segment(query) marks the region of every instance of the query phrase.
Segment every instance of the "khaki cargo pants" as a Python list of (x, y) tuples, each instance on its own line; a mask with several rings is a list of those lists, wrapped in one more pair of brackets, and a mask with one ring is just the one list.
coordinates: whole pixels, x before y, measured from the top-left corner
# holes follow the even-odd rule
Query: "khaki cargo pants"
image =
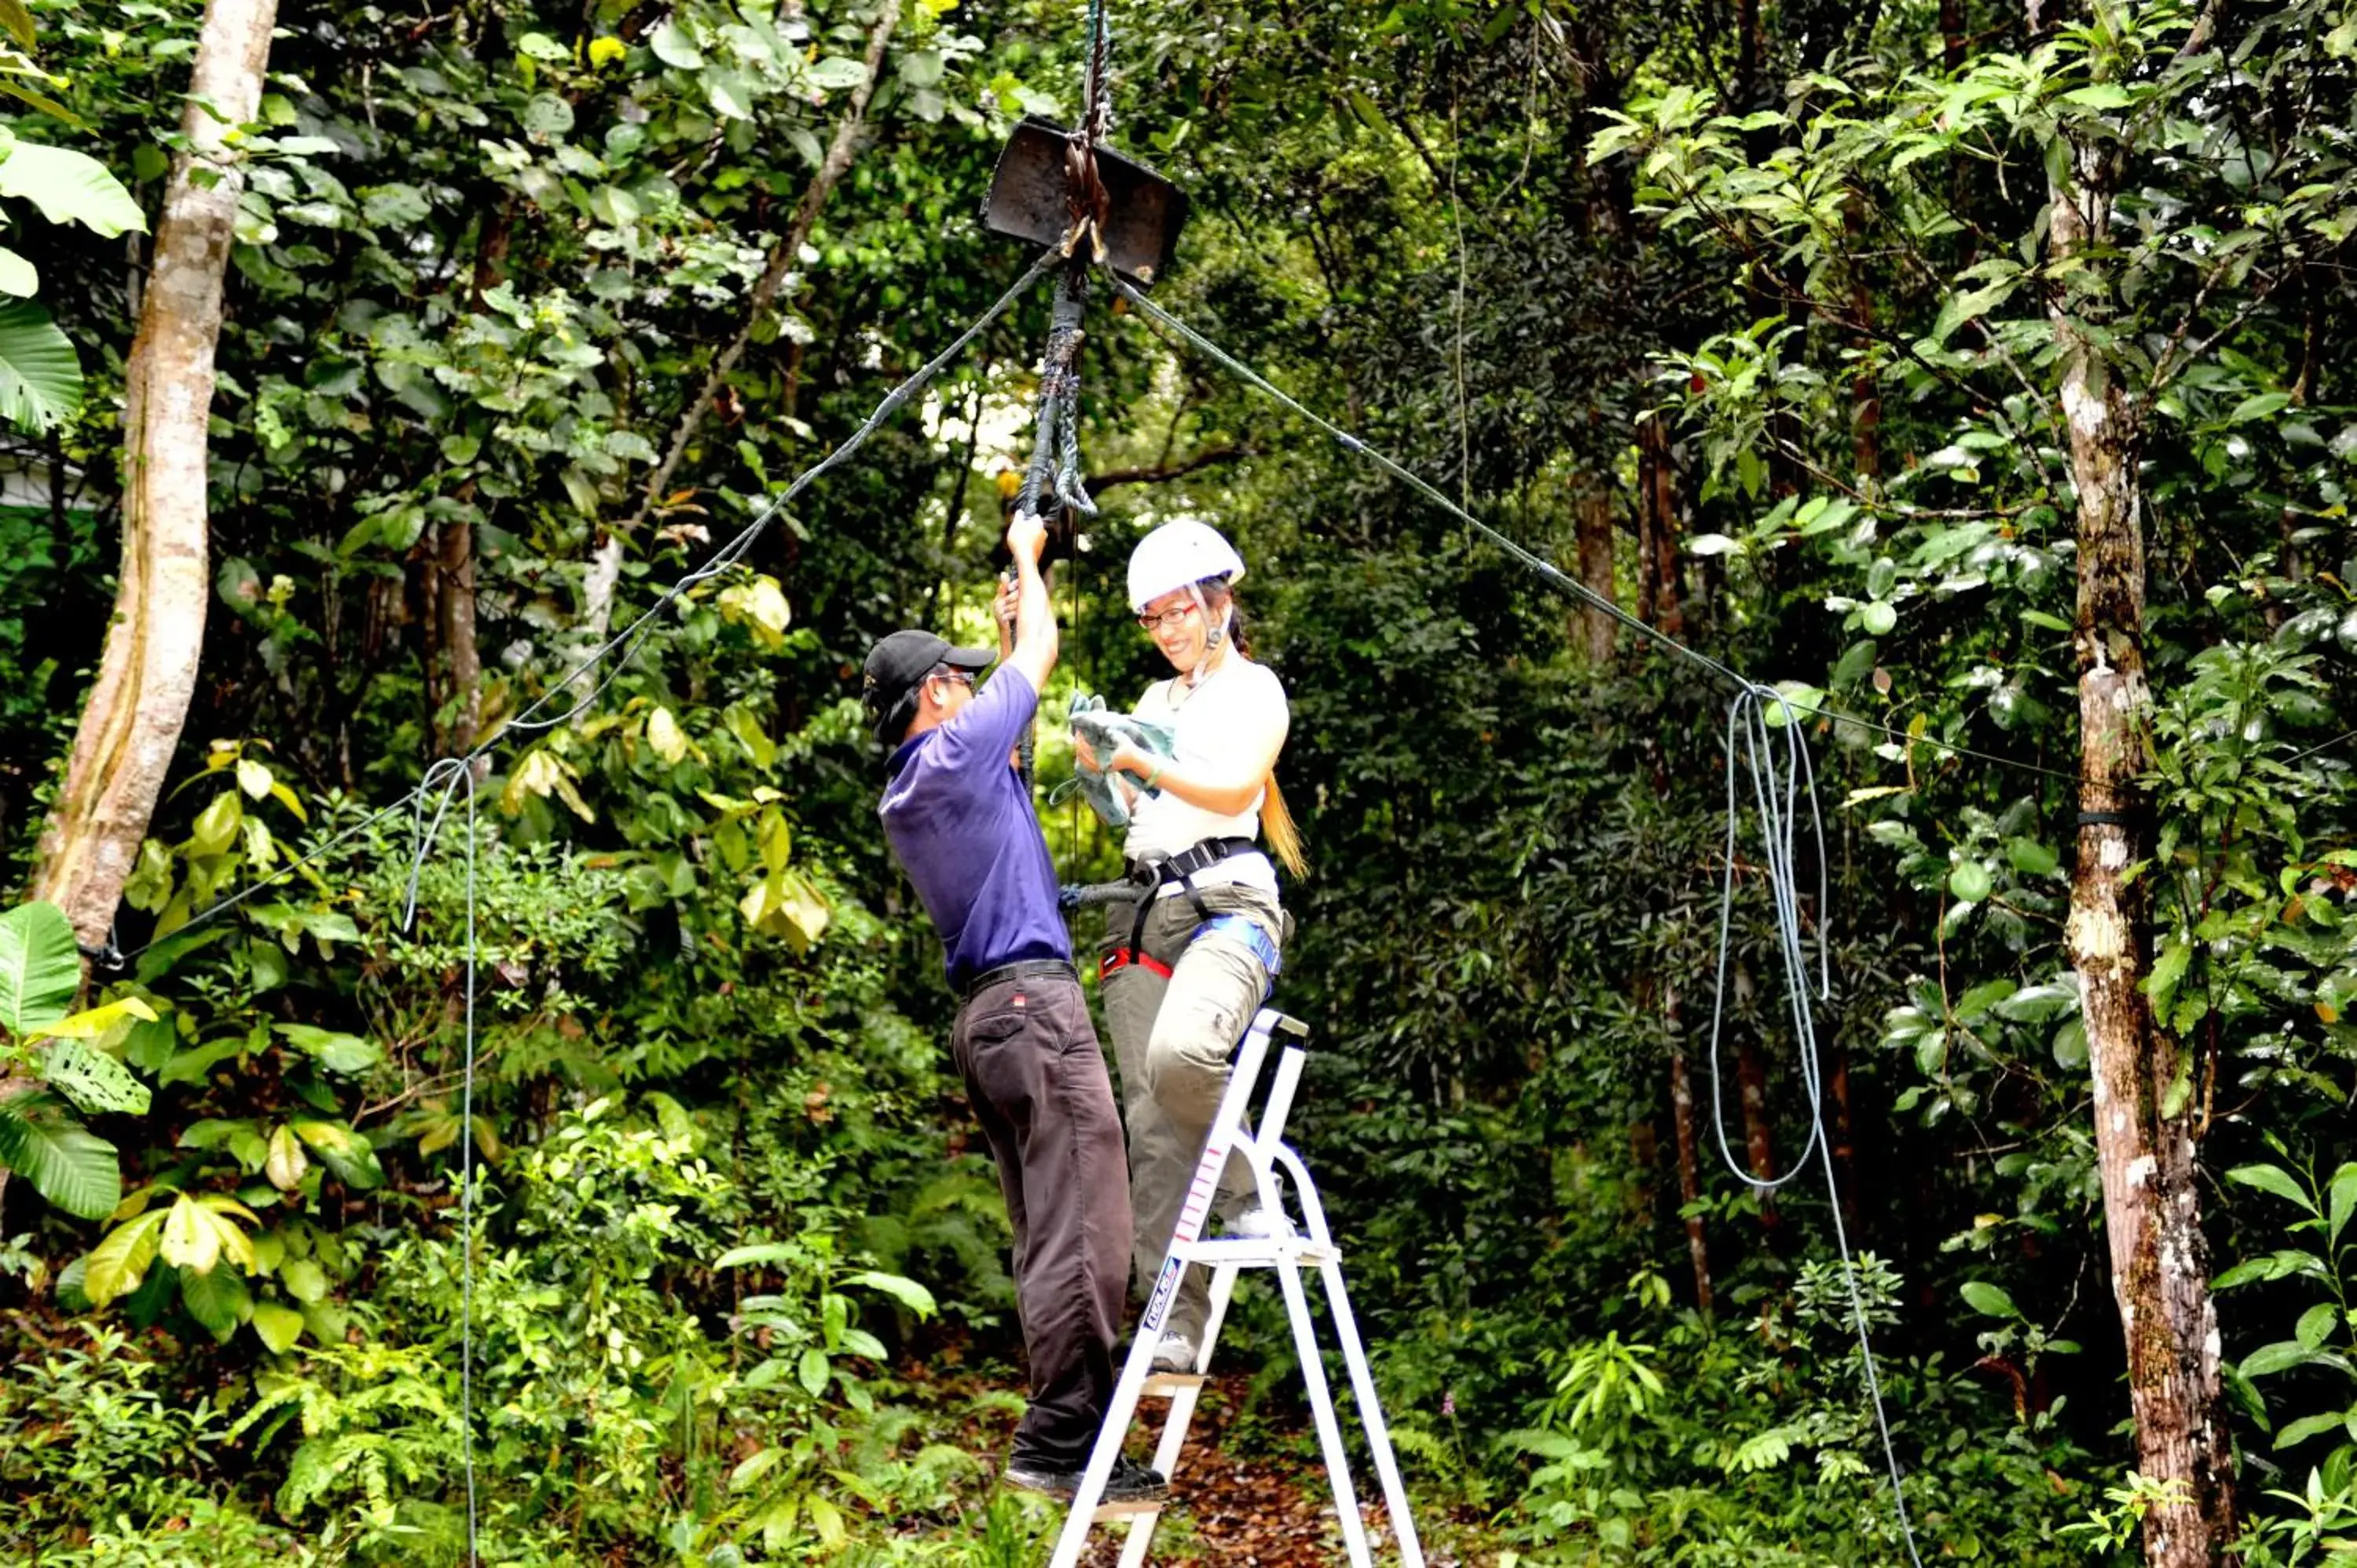
[[(1128, 1150), (1135, 1235), (1132, 1273), (1140, 1296), (1149, 1294), (1163, 1262), (1213, 1116), (1227, 1086), (1233, 1047), (1268, 994), (1271, 978), (1259, 958), (1244, 944), (1216, 931), (1196, 938), (1204, 919), (1184, 892), (1154, 900), (1144, 930), (1145, 953), (1173, 970), (1168, 979), (1143, 964), (1128, 964), (1105, 976), (1102, 988), (1105, 1017), (1118, 1070)], [(1286, 923), (1275, 898), (1263, 890), (1229, 885), (1201, 887), (1199, 895), (1211, 916), (1236, 914), (1249, 918), (1277, 946)], [(1164, 1332), (1182, 1335), (1200, 1347), (1208, 1313), (1209, 1271), (1194, 1268), (1172, 1305)], [(1251, 1206), (1253, 1181), (1242, 1156), (1231, 1155), (1217, 1205), (1229, 1217)], [(1104, 952), (1127, 945), (1136, 918), (1135, 904), (1108, 905)]]

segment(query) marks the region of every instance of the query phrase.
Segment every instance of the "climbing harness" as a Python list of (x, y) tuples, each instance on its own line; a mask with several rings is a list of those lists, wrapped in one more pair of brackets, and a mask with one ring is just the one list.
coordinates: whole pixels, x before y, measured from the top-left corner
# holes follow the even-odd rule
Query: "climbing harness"
[[(1165, 889), (1175, 885), (1190, 902), (1200, 922), (1189, 940), (1215, 928), (1226, 928), (1261, 958), (1266, 972), (1273, 977), (1280, 969), (1276, 947), (1254, 922), (1243, 917), (1214, 915), (1192, 879), (1199, 874), (1234, 856), (1260, 850), (1256, 841), (1243, 836), (1206, 839), (1175, 855), (1148, 855), (1132, 863), (1127, 880), (1103, 886), (1104, 898), (1085, 897), (1092, 889), (1068, 889), (1076, 896), (1067, 908), (1089, 902), (1110, 902), (1125, 896), (1135, 905), (1128, 941), (1108, 950), (1100, 963), (1100, 980), (1135, 963), (1168, 979), (1172, 969), (1147, 952), (1144, 935), (1148, 918)], [(1248, 940), (1232, 929), (1239, 926), (1254, 933)]]
[(1277, 946), (1257, 921), (1240, 914), (1218, 915), (1198, 929), (1190, 941), (1212, 935), (1224, 937), (1245, 948), (1254, 956), (1272, 981), (1282, 972), (1282, 958)]

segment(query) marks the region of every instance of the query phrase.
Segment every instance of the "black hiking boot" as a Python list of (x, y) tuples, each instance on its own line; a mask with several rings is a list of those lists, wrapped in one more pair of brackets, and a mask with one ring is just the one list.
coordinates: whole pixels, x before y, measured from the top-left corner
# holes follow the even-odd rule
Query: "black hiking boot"
[(1161, 1472), (1124, 1456), (1117, 1459), (1106, 1484), (1103, 1500), (1109, 1502), (1159, 1501), (1168, 1496), (1168, 1480)]

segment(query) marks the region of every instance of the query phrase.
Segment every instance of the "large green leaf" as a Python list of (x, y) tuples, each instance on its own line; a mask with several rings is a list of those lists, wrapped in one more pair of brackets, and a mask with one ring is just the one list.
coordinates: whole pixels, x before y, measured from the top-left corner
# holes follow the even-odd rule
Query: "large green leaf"
[(67, 149), (18, 141), (0, 159), (0, 196), (30, 200), (51, 223), (79, 222), (105, 238), (115, 238), (128, 231), (145, 231), (147, 225), (142, 209), (123, 185), (101, 163), (86, 155)]
[(0, 913), (0, 1027), (19, 1037), (66, 1015), (82, 978), (74, 934), (62, 910), (47, 902), (32, 902)]
[(296, 1342), (305, 1325), (300, 1313), (277, 1303), (259, 1302), (253, 1305), (251, 1321), (257, 1334), (273, 1352), (285, 1352)]
[(79, 411), (83, 399), (83, 381), (74, 347), (52, 323), (47, 312), (27, 300), (0, 300), (0, 419), (38, 435)]
[(0, 294), (20, 296), (31, 296), (38, 292), (38, 273), (31, 263), (13, 250), (0, 246)]
[(121, 1180), (116, 1150), (43, 1097), (22, 1096), (0, 1105), (0, 1164), (24, 1176), (43, 1197), (71, 1215), (90, 1220), (105, 1218), (121, 1199)]
[(2230, 1169), (2227, 1179), (2265, 1191), (2286, 1199), (2313, 1214), (2317, 1212), (2314, 1201), (2289, 1173), (2277, 1166), (2254, 1164)]
[(152, 1007), (141, 997), (126, 995), (42, 1026), (41, 1032), (54, 1037), (92, 1040), (104, 1036), (127, 1018), (153, 1022), (157, 1018)]
[(372, 1145), (343, 1123), (315, 1120), (300, 1120), (290, 1122), (296, 1135), (313, 1150), (344, 1185), (356, 1190), (369, 1190), (382, 1185), (384, 1177)]
[(330, 1071), (347, 1076), (365, 1071), (382, 1060), (382, 1051), (374, 1042), (360, 1036), (301, 1024), (279, 1024), (273, 1026), (281, 1036), (317, 1059)]
[(852, 1275), (846, 1283), (873, 1289), (890, 1296), (920, 1318), (931, 1316), (937, 1309), (937, 1304), (931, 1293), (920, 1283), (906, 1277), (869, 1270)]
[(2345, 1163), (2336, 1170), (2329, 1187), (2329, 1231), (2330, 1242), (2337, 1244), (2343, 1230), (2357, 1212), (2357, 1162)]
[(116, 1112), (143, 1115), (150, 1109), (150, 1091), (122, 1063), (77, 1038), (60, 1039), (39, 1062), (41, 1077), (85, 1113)]
[(221, 1236), (213, 1216), (199, 1206), (193, 1197), (182, 1195), (171, 1207), (160, 1239), (163, 1258), (184, 1273), (205, 1274), (211, 1273), (221, 1256)]
[(179, 1272), (183, 1305), (220, 1341), (226, 1342), (252, 1312), (252, 1296), (242, 1276), (232, 1270), (220, 1269), (200, 1274), (183, 1268)]
[(136, 1288), (157, 1253), (161, 1230), (170, 1210), (162, 1208), (148, 1210), (114, 1228), (83, 1260), (82, 1289), (92, 1306), (101, 1307)]

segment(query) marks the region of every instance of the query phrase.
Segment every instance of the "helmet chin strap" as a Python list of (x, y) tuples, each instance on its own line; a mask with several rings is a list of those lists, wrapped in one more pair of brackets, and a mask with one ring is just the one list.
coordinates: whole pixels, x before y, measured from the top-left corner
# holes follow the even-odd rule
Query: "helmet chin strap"
[(1187, 590), (1202, 617), (1206, 630), (1203, 654), (1188, 675), (1188, 684), (1190, 690), (1200, 684), (1222, 650), (1228, 633), (1229, 617), (1222, 615), (1215, 626), (1211, 609), (1199, 584), (1189, 584)]

